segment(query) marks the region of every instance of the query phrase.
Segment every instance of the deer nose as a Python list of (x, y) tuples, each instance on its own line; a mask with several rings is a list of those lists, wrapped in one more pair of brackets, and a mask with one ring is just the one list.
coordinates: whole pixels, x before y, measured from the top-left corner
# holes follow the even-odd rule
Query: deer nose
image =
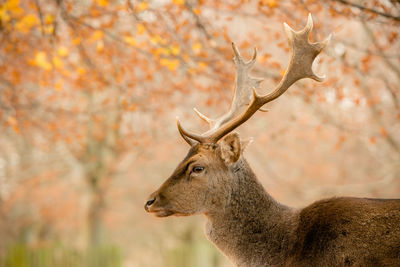
[(145, 207), (144, 207), (146, 211), (149, 211), (149, 207), (155, 202), (156, 198), (157, 197), (152, 197), (151, 199), (146, 202)]

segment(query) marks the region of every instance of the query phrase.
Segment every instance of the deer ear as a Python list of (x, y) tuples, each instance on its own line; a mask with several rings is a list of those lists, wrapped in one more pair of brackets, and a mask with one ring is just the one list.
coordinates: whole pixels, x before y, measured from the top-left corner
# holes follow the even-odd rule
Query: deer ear
[(226, 136), (219, 142), (220, 146), (220, 151), (221, 157), (224, 161), (227, 166), (229, 166), (237, 161), (240, 157), (242, 151), (240, 138), (238, 134), (234, 132), (235, 133), (231, 133)]

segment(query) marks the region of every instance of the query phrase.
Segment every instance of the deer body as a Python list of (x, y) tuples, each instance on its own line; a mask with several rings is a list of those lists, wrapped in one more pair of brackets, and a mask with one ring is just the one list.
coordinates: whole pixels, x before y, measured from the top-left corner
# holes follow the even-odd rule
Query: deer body
[(225, 198), (229, 200), (224, 208), (214, 214), (206, 214), (208, 221), (206, 227), (206, 234), (213, 243), (238, 266), (400, 266), (400, 200), (367, 199), (342, 197), (322, 200), (302, 209), (294, 209), (283, 205), (274, 200), (264, 189), (243, 158), (237, 163), (242, 166), (239, 171), (235, 172), (236, 165), (231, 172), (233, 183), (231, 190)]
[(239, 134), (230, 132), (246, 121), (265, 104), (279, 97), (296, 81), (303, 78), (310, 78), (321, 82), (323, 78), (314, 74), (311, 68), (314, 59), (328, 42), (329, 38), (322, 42), (309, 43), (308, 36), (312, 28), (312, 20), (310, 15), (307, 24), (303, 30), (296, 32), (285, 24), (285, 29), (289, 40), (291, 55), (289, 65), (281, 81), (273, 92), (260, 97), (253, 88), (258, 86), (261, 80), (250, 76), (250, 71), (256, 60), (256, 50), (251, 61), (245, 62), (233, 43), (234, 59), (236, 70), (236, 82), (231, 109), (219, 119), (211, 120), (196, 110), (199, 116), (210, 125), (210, 130), (200, 135), (183, 130), (178, 120), (178, 129), (183, 138), (191, 147), (188, 154), (171, 175), (150, 197), (144, 208), (159, 217), (176, 216), (186, 216), (196, 214), (204, 214), (207, 218), (206, 235), (235, 265), (245, 267), (272, 266), (400, 266), (400, 200), (365, 199), (357, 198), (335, 198), (322, 200), (302, 209), (294, 209), (281, 204), (272, 198), (264, 189), (244, 158), (243, 153), (247, 143), (240, 140)]

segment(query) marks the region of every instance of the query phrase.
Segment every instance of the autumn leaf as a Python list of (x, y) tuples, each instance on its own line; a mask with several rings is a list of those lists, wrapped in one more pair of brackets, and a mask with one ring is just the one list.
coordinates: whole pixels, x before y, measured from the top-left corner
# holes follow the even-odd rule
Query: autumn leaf
[(63, 88), (63, 84), (62, 80), (60, 80), (56, 82), (54, 86), (55, 91), (61, 91)]
[(204, 62), (199, 62), (198, 64), (198, 68), (201, 70), (205, 69), (207, 66), (208, 65)]
[(29, 15), (26, 15), (20, 20), (16, 23), (15, 28), (16, 30), (21, 32), (24, 33), (28, 33), (34, 26), (39, 24), (39, 20), (36, 16), (32, 14), (27, 14)]
[(18, 122), (15, 117), (11, 116), (10, 115), (7, 119), (8, 126), (9, 124), (13, 129), (16, 132), (14, 133), (19, 133), (19, 127)]
[(164, 39), (159, 35), (154, 35), (156, 36), (152, 36), (150, 39), (150, 41), (153, 45), (160, 44), (166, 44), (166, 40)]
[(11, 125), (13, 125), (17, 124), (17, 121), (15, 117), (11, 116), (10, 115), (7, 119), (7, 123)]
[(47, 14), (44, 19), (45, 24), (52, 24), (54, 21), (54, 15), (50, 14)]
[(180, 53), (180, 47), (177, 45), (172, 45), (170, 48), (170, 50), (171, 54), (176, 56), (177, 55)]
[(130, 113), (131, 112), (133, 112), (137, 109), (137, 105), (136, 104), (132, 104), (129, 108)]
[(136, 9), (139, 11), (143, 11), (148, 9), (149, 5), (147, 2), (142, 2), (138, 4)]
[(145, 26), (142, 24), (137, 24), (136, 30), (137, 28), (137, 33), (140, 35), (142, 35), (146, 30)]
[(52, 59), (53, 65), (58, 69), (62, 69), (64, 67), (64, 63), (63, 62), (59, 57), (55, 56)]
[(60, 46), (57, 51), (58, 55), (62, 57), (66, 57), (68, 54), (68, 49), (64, 46)]
[(102, 7), (104, 7), (108, 5), (109, 4), (108, 0), (96, 0), (97, 4)]
[(160, 64), (163, 66), (165, 66), (169, 69), (173, 71), (174, 71), (178, 68), (179, 64), (179, 60), (175, 59), (171, 59), (163, 58), (160, 60)]
[(0, 22), (1, 20), (2, 24), (4, 24), (9, 21), (10, 21), (11, 17), (8, 12), (5, 6), (1, 6), (3, 7), (0, 7)]
[(185, 0), (173, 0), (172, 2), (177, 5), (181, 5), (185, 4)]
[(386, 129), (387, 128), (381, 127), (380, 132), (383, 137), (389, 136), (388, 135), (388, 133)]
[(104, 44), (103, 40), (99, 40), (96, 45), (96, 51), (100, 53), (101, 52), (104, 50)]
[(195, 42), (197, 43), (192, 44), (191, 48), (192, 50), (195, 54), (199, 54), (200, 53), (202, 48), (202, 44), (199, 42)]
[(270, 7), (270, 8), (274, 8), (278, 6), (278, 4), (276, 0), (264, 0), (260, 1), (261, 6), (262, 5), (266, 5)]
[(97, 30), (92, 34), (91, 39), (92, 41), (96, 41), (104, 38), (104, 35), (103, 31)]
[(52, 69), (52, 65), (51, 64), (48, 60), (47, 58), (47, 54), (45, 52), (41, 51), (35, 53), (35, 57), (33, 61), (33, 64), (38, 67), (42, 68), (46, 70), (50, 70)]
[(78, 37), (77, 37), (72, 40), (72, 44), (77, 45), (81, 43), (81, 39)]
[(137, 46), (138, 44), (136, 40), (136, 39), (131, 36), (128, 35), (124, 37), (124, 39), (125, 43), (126, 43), (132, 46)]
[(201, 10), (198, 8), (194, 8), (193, 11), (194, 14), (199, 15), (201, 14)]
[(2, 8), (9, 11), (14, 16), (15, 16), (19, 15), (23, 13), (23, 9), (20, 6), (20, 0), (10, 0), (6, 2), (5, 2)]
[(375, 143), (376, 145), (376, 138), (372, 136), (372, 137), (369, 138), (369, 142), (374, 145)]
[(48, 25), (43, 27), (43, 32), (46, 34), (53, 34), (54, 32), (54, 26), (52, 25)]
[(81, 66), (77, 68), (76, 71), (79, 75), (83, 75), (86, 74), (86, 69), (83, 67)]

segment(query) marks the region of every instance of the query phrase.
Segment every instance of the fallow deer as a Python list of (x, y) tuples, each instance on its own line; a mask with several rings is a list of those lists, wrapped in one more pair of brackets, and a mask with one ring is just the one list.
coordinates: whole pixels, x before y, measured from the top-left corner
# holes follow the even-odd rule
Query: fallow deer
[(211, 120), (196, 110), (197, 114), (210, 124), (210, 129), (202, 134), (191, 133), (183, 128), (177, 119), (178, 129), (183, 138), (191, 147), (186, 157), (178, 166), (171, 176), (150, 197), (144, 208), (159, 217), (204, 214), (207, 218), (206, 235), (232, 262), (238, 266), (400, 266), (400, 200), (340, 197), (321, 200), (301, 209), (291, 208), (280, 203), (271, 197), (259, 182), (243, 156), (243, 150), (246, 145), (233, 130), (246, 121), (265, 104), (277, 98), (299, 79), (306, 78), (322, 81), (324, 77), (316, 76), (312, 70), (312, 64), (315, 58), (326, 45), (330, 37), (322, 42), (310, 43), (308, 37), (313, 25), (310, 14), (306, 27), (300, 31), (294, 31), (288, 25), (284, 24), (290, 47), (291, 57), (286, 71), (278, 86), (272, 92), (262, 96), (258, 95), (255, 90), (262, 80), (250, 77), (250, 71), (256, 60), (256, 49), (252, 60), (246, 63), (233, 43), (236, 76), (234, 94), (230, 110), (219, 119)]

